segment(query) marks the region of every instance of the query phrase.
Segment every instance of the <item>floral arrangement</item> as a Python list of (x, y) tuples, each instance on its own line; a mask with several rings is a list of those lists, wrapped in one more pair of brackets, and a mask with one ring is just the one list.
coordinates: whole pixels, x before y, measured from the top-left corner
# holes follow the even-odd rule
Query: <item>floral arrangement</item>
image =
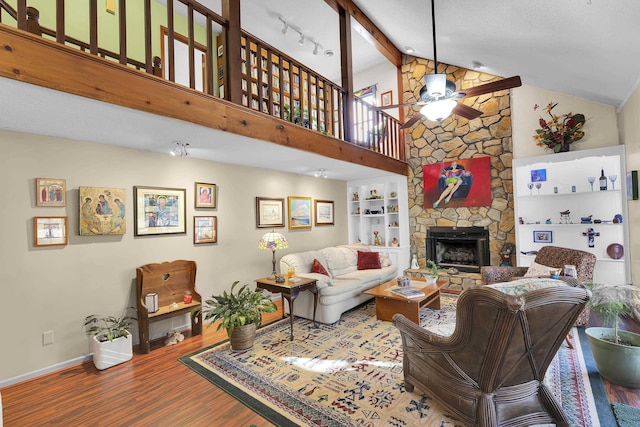
[[(544, 110), (552, 119), (545, 121), (541, 116), (539, 123), (541, 128), (536, 130), (536, 135), (533, 137), (538, 146), (549, 148), (555, 152), (564, 152), (569, 151), (570, 144), (583, 138), (585, 134), (582, 129), (585, 122), (585, 116), (582, 114), (567, 113), (562, 115), (556, 115), (551, 112), (558, 104), (552, 101), (548, 105)], [(539, 106), (535, 105), (534, 110)]]

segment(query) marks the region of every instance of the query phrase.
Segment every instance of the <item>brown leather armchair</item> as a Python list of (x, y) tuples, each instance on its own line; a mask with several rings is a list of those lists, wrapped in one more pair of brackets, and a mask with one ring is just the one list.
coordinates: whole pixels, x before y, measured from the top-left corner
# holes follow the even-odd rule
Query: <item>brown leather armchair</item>
[(589, 298), (588, 290), (567, 285), (534, 290), (517, 295), (509, 295), (490, 287), (477, 287), (464, 291), (459, 298), (456, 310), (456, 325), (454, 333), (446, 338), (420, 327), (400, 314), (394, 315), (393, 320), (402, 337), (405, 387), (410, 393), (416, 387), (441, 403), (464, 423), (475, 426), (524, 426), (541, 423), (555, 423), (559, 426), (568, 426), (568, 419), (551, 391), (543, 382), (548, 367)]
[[(591, 282), (593, 279), (593, 275), (596, 259), (595, 255), (585, 251), (555, 246), (544, 246), (538, 252), (534, 260), (536, 263), (555, 268), (564, 268), (565, 265), (575, 265), (577, 272), (577, 279), (582, 282)], [(523, 277), (527, 271), (527, 267), (497, 266), (483, 266), (481, 269), (481, 276), (484, 284), (489, 284), (507, 281)]]

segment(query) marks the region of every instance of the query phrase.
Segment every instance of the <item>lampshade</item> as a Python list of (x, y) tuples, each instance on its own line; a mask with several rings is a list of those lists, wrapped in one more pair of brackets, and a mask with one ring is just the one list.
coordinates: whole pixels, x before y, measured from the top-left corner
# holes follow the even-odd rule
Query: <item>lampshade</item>
[(421, 108), (420, 113), (425, 116), (428, 120), (440, 122), (449, 116), (457, 104), (457, 102), (451, 99), (444, 99), (432, 102), (427, 104)]
[(278, 249), (284, 249), (288, 248), (288, 243), (286, 239), (283, 235), (272, 230), (272, 231), (267, 233), (260, 239), (258, 247), (259, 249), (276, 251), (274, 250)]

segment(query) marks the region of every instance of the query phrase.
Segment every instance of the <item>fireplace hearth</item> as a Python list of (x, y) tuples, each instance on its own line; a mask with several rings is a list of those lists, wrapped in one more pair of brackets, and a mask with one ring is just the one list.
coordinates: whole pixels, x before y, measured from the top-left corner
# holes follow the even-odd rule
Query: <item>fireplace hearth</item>
[(482, 265), (490, 265), (489, 234), (487, 229), (483, 227), (432, 227), (427, 230), (426, 243), (426, 258), (432, 260), (441, 268), (455, 268), (460, 271), (471, 272), (479, 272)]

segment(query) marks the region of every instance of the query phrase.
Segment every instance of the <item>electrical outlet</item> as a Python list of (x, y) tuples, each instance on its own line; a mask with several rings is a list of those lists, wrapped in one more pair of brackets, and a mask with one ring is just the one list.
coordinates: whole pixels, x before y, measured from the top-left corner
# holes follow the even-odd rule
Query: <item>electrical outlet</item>
[(42, 344), (43, 346), (50, 345), (54, 343), (54, 332), (52, 331), (47, 331), (42, 333)]

